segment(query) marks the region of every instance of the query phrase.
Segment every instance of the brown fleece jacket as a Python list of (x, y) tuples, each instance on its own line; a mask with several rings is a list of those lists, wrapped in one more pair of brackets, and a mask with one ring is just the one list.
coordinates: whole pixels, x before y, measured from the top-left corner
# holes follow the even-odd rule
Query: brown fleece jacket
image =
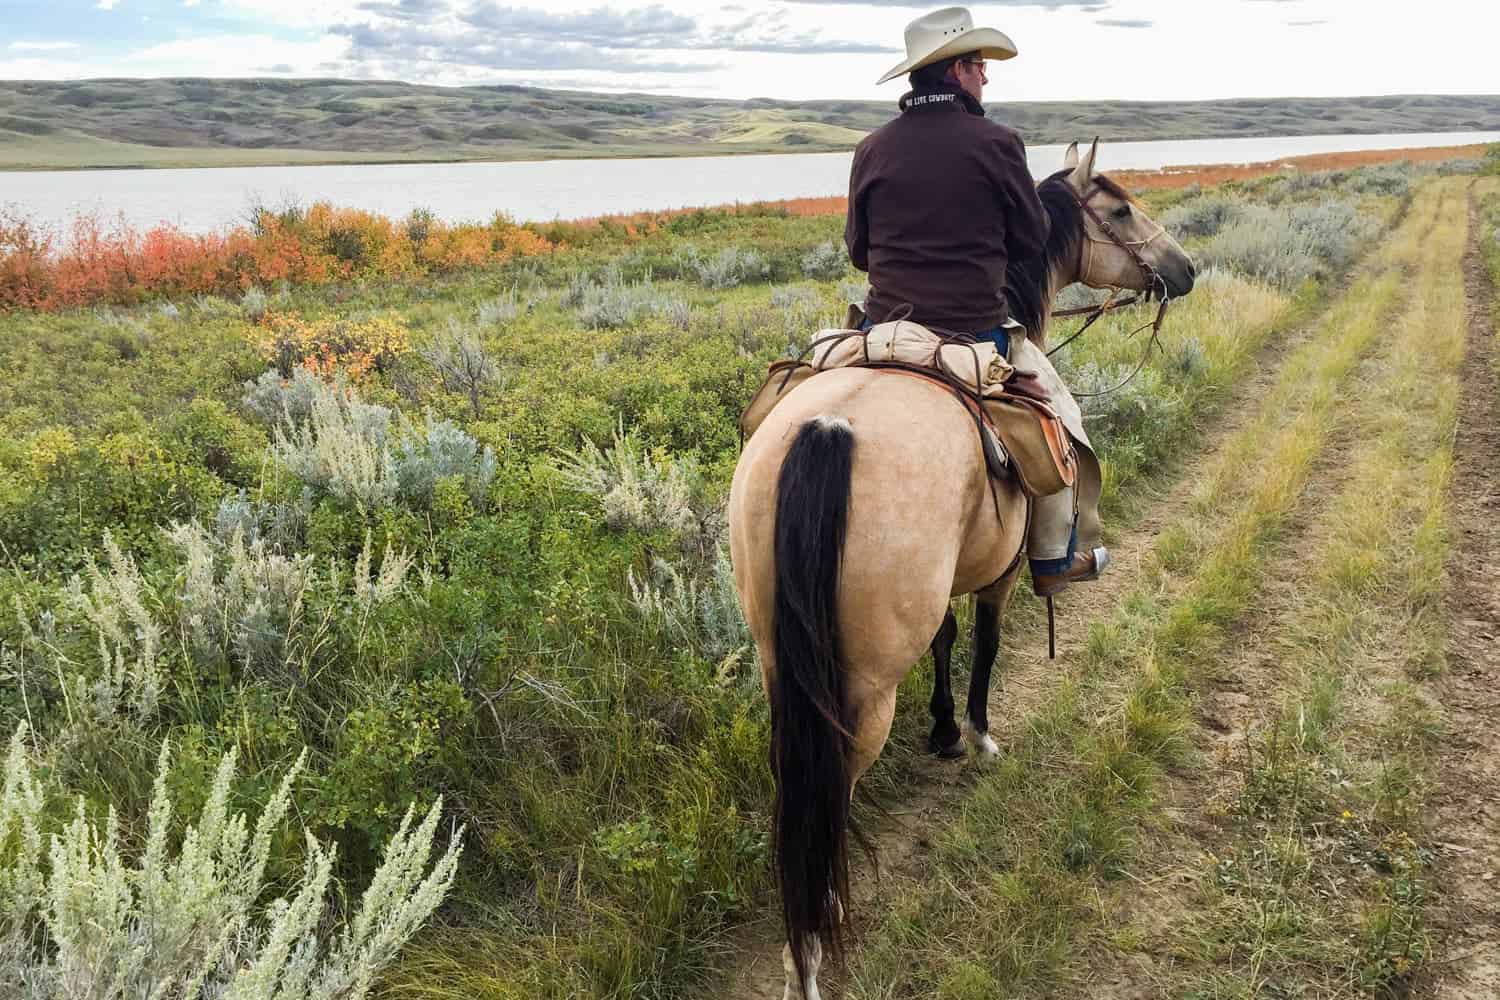
[(911, 93), (902, 99), (902, 114), (858, 143), (853, 159), (845, 238), (853, 264), (869, 273), (871, 286), (865, 309), (872, 321), (882, 321), (900, 306), (910, 304), (912, 320), (951, 331), (982, 332), (999, 326), (1008, 316), (1004, 290), (1007, 260), (1041, 253), (1050, 224), (1026, 164), (1024, 146), (1015, 130), (984, 118), (981, 106), (966, 94), (946, 89)]

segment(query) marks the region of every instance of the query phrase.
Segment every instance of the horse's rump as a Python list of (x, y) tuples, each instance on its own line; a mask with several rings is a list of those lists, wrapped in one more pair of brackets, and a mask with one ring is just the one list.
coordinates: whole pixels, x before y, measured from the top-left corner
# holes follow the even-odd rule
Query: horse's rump
[[(775, 487), (784, 456), (804, 423), (817, 417), (842, 417), (855, 435), (840, 614), (877, 638), (872, 645), (896, 642), (918, 657), (940, 621), (949, 596), (984, 587), (1011, 560), (1024, 532), (1025, 500), (1018, 490), (1004, 483), (992, 496), (973, 419), (945, 389), (921, 380), (861, 369), (839, 369), (796, 387), (766, 418), (745, 446), (730, 492), (731, 545), (736, 578), (753, 635), (760, 641), (757, 618), (769, 628)], [(911, 597), (918, 592), (932, 595), (931, 605)]]

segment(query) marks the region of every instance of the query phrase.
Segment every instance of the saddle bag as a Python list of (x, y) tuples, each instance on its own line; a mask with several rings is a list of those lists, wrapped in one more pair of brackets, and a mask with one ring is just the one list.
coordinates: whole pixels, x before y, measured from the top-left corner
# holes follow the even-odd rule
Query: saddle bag
[(986, 394), (982, 399), (982, 406), (1008, 456), (1017, 478), (1024, 491), (1034, 497), (1051, 495), (1073, 485), (1077, 479), (1079, 463), (1073, 443), (1062, 421), (1046, 402), (1019, 394)]

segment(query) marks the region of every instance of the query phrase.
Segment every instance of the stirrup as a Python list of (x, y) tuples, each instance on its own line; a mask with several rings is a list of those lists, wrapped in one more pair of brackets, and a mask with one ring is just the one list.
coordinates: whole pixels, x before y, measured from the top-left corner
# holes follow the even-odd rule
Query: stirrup
[(1108, 566), (1110, 559), (1107, 548), (1099, 546), (1090, 551), (1094, 567), (1090, 573), (1068, 579), (1066, 572), (1060, 575), (1063, 579), (1062, 584), (1042, 595), (1046, 603), (1048, 622), (1048, 659), (1056, 659), (1055, 596), (1074, 582), (1079, 582), (1097, 580)]
[(1107, 549), (1101, 546), (1093, 549), (1089, 552), (1093, 565), (1086, 572), (1080, 567), (1077, 553), (1067, 570), (1054, 574), (1033, 575), (1033, 591), (1040, 597), (1056, 596), (1073, 583), (1096, 580), (1109, 564), (1109, 554)]

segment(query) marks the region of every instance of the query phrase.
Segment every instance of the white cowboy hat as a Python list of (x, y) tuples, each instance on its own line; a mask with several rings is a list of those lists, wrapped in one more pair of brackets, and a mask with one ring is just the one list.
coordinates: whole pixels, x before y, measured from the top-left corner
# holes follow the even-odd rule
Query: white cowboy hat
[(1009, 37), (1002, 32), (989, 28), (975, 28), (969, 11), (962, 7), (947, 7), (929, 13), (910, 22), (905, 29), (907, 58), (883, 75), (876, 83), (880, 84), (917, 69), (965, 53), (978, 51), (982, 58), (994, 60), (1010, 59), (1017, 55), (1017, 49)]

